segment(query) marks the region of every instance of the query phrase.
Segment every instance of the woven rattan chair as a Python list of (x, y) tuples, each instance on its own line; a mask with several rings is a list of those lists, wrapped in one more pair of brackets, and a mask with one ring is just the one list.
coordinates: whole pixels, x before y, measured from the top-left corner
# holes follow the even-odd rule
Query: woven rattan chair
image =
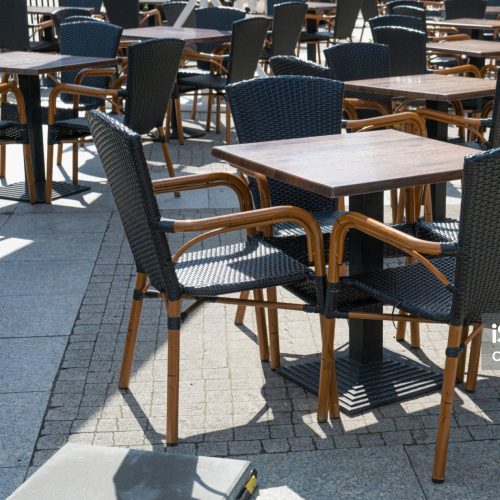
[[(267, 288), (273, 290), (278, 286), (293, 285), (310, 282), (321, 296), (324, 283), (324, 260), (322, 256), (321, 237), (317, 224), (307, 211), (288, 206), (251, 211), (250, 197), (245, 183), (237, 176), (226, 173), (213, 173), (188, 176), (151, 182), (139, 136), (108, 116), (92, 110), (89, 120), (98, 151), (135, 260), (137, 274), (119, 383), (120, 389), (128, 388), (142, 306), (144, 298), (156, 297), (163, 300), (168, 316), (167, 445), (177, 444), (178, 428), (181, 301), (199, 299), (228, 304), (239, 304), (240, 300), (224, 296), (230, 293)], [(223, 185), (232, 188), (239, 198), (242, 212), (207, 219), (185, 220), (174, 220), (161, 217), (155, 195), (176, 190), (203, 189)], [(265, 241), (255, 232), (254, 227), (267, 227), (278, 222), (297, 224), (308, 232), (314, 270), (298, 262)], [(192, 251), (192, 245), (212, 236), (244, 229), (249, 230), (244, 242), (196, 251)], [(186, 233), (203, 231), (185, 244), (172, 256), (167, 237), (168, 233)], [(279, 344), (276, 332), (271, 332), (271, 366), (279, 365)], [(270, 295), (275, 307), (296, 310), (306, 310), (302, 304), (289, 304), (276, 302), (276, 291)], [(267, 340), (260, 338), (261, 357), (266, 356)], [(267, 302), (258, 300), (243, 302), (266, 307)], [(311, 309), (320, 313), (323, 305), (319, 303)]]
[[(82, 139), (91, 135), (87, 120), (83, 117), (67, 120), (58, 120), (55, 105), (58, 94), (66, 94), (82, 99), (89, 98), (101, 100), (107, 97), (113, 98), (115, 103), (121, 97), (125, 96), (125, 110), (115, 117), (122, 120), (130, 128), (143, 136), (155, 128), (158, 132), (158, 140), (161, 144), (169, 176), (175, 176), (172, 161), (168, 150), (163, 122), (184, 46), (184, 41), (173, 39), (159, 39), (128, 46), (127, 82), (126, 90), (80, 86), (73, 84), (59, 84), (52, 90), (49, 101), (49, 126), (47, 172), (47, 195), (49, 191), (52, 178), (53, 146), (58, 143), (68, 141), (75, 143), (75, 140)], [(77, 179), (78, 165), (77, 147), (73, 148), (73, 183)]]
[(146, 12), (139, 12), (139, 0), (103, 0), (104, 6), (106, 10), (106, 16), (110, 22), (125, 29), (136, 28), (149, 22), (149, 18), (154, 19), (157, 26), (162, 24), (160, 11), (156, 8)]
[(363, 36), (366, 25), (370, 19), (378, 16), (379, 12), (378, 4), (378, 0), (363, 0), (361, 7), (361, 11), (363, 19), (363, 25), (360, 37), (360, 41), (363, 41)]
[(393, 9), (398, 6), (408, 6), (413, 7), (424, 8), (424, 4), (421, 2), (414, 0), (392, 0), (394, 1), (387, 2), (385, 3), (386, 9), (386, 13), (390, 15), (390, 14), (394, 14)]
[(59, 41), (60, 38), (60, 28), (62, 24), (66, 22), (66, 19), (73, 17), (85, 17), (91, 20), (91, 14), (88, 10), (81, 8), (71, 7), (57, 9), (53, 12), (51, 17), (55, 32)]
[[(26, 0), (2, 0), (1, 8), (3, 13), (0, 17), (0, 50), (19, 51), (40, 51), (55, 50), (56, 44), (50, 41), (39, 40), (35, 41), (30, 39), (30, 27), (28, 21), (27, 4)], [(41, 30), (43, 25), (32, 27), (36, 30)], [(49, 23), (44, 23), (45, 27), (49, 27)]]
[(392, 12), (395, 15), (399, 15), (420, 18), (425, 24), (426, 18), (426, 9), (422, 7), (413, 6), (405, 5), (398, 5), (393, 7)]
[(270, 59), (270, 67), (273, 74), (277, 76), (290, 75), (308, 76), (320, 78), (333, 79), (333, 73), (331, 69), (319, 64), (309, 61), (307, 61), (295, 56), (275, 56)]
[(445, 8), (445, 19), (469, 18), (484, 19), (486, 8), (488, 4), (488, 0), (445, 0), (444, 4)]
[(266, 70), (269, 63), (269, 59), (274, 56), (283, 55), (294, 55), (303, 24), (307, 8), (305, 2), (288, 2), (286, 3), (276, 4), (273, 9), (274, 13), (272, 27), (272, 32), (268, 41), (262, 52), (261, 58), (264, 62)]
[(335, 17), (327, 17), (315, 14), (307, 14), (306, 19), (316, 20), (318, 24), (322, 21), (326, 20), (331, 31), (317, 31), (312, 33), (306, 30), (302, 31), (300, 38), (299, 43), (312, 44), (317, 45), (318, 55), (318, 62), (321, 62), (320, 44), (325, 42), (327, 47), (332, 42), (336, 43), (341, 40), (348, 40), (352, 42), (352, 35), (358, 15), (362, 5), (363, 0), (338, 0), (336, 4)]
[[(186, 6), (187, 2), (179, 1), (171, 1), (163, 4), (162, 8), (165, 18), (165, 24), (172, 27)], [(190, 28), (196, 27), (195, 10), (194, 8), (190, 13), (183, 25), (183, 27)]]
[[(210, 92), (207, 113), (207, 130), (210, 129), (211, 108), (213, 103), (213, 94), (215, 94), (217, 104), (216, 132), (220, 133), (220, 103), (227, 85), (231, 83), (253, 78), (263, 47), (269, 25), (269, 19), (262, 17), (247, 18), (233, 23), (231, 46), (229, 56), (209, 54), (192, 54), (191, 57), (211, 63), (213, 68), (209, 74), (185, 75), (181, 72), (178, 76), (178, 83), (180, 92), (208, 89)], [(230, 107), (226, 104), (226, 143), (230, 143)]]
[[(432, 477), (435, 482), (444, 482), (449, 437), (456, 380), (461, 378), (464, 371), (466, 347), (471, 344), (469, 367), (465, 389), (475, 391), (481, 345), (483, 315), (490, 313), (497, 314), (500, 309), (500, 247), (497, 240), (500, 229), (497, 207), (500, 203), (500, 192), (497, 181), (500, 175), (500, 149), (496, 149), (465, 158), (461, 212), (457, 243), (433, 243), (413, 238), (393, 230), (374, 220), (357, 213), (346, 214), (338, 219), (332, 238), (332, 253), (329, 263), (322, 359), (332, 360), (334, 322), (338, 318), (356, 319), (361, 315), (354, 310), (355, 302), (343, 302), (343, 295), (350, 290), (355, 290), (385, 305), (399, 308), (410, 315), (403, 319), (419, 322), (435, 321), (449, 325), (449, 330), (438, 424)], [(338, 274), (342, 263), (343, 239), (352, 228), (400, 248), (418, 262), (411, 265), (342, 278)], [(390, 314), (365, 313), (364, 319), (400, 319)], [(318, 417), (326, 415), (326, 408), (318, 408)], [(326, 401), (328, 396), (319, 394), (319, 401)], [(335, 392), (331, 401), (335, 407)], [(319, 388), (329, 391), (326, 385)], [(424, 255), (433, 257), (429, 261)]]
[(23, 148), (25, 171), (29, 200), (33, 203), (37, 203), (37, 195), (35, 189), (34, 176), (27, 127), (27, 121), (24, 98), (19, 88), (15, 85), (11, 83), (0, 83), (0, 98), (2, 101), (7, 98), (9, 93), (14, 95), (16, 102), (17, 114), (18, 118), (15, 121), (0, 119), (0, 178), (5, 178), (6, 174), (6, 144), (22, 144)]
[(373, 37), (373, 29), (377, 27), (386, 26), (400, 27), (426, 32), (426, 23), (420, 19), (412, 16), (404, 15), (396, 15), (392, 14), (390, 15), (378, 16), (370, 19), (369, 22), (370, 28)]

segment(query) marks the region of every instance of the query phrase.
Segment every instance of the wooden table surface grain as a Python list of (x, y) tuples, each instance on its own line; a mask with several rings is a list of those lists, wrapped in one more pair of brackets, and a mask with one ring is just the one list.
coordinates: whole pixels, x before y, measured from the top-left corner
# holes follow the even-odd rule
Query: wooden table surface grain
[(485, 19), (463, 18), (456, 18), (458, 19), (427, 21), (427, 26), (451, 26), (460, 29), (485, 30), (494, 29), (500, 28), (500, 20), (496, 19)]
[(497, 81), (477, 78), (470, 78), (451, 75), (445, 75), (428, 73), (428, 74), (359, 80), (348, 81), (344, 82), (344, 91), (352, 91), (373, 92), (378, 94), (439, 101), (464, 100), (474, 98), (494, 96)]
[(427, 49), (437, 53), (448, 53), (467, 56), (484, 58), (500, 56), (500, 43), (494, 41), (470, 39), (470, 40), (447, 41), (438, 43), (434, 42), (427, 44)]
[(122, 39), (134, 39), (141, 40), (167, 38), (174, 38), (182, 40), (188, 43), (222, 42), (231, 40), (231, 32), (218, 30), (195, 28), (181, 28), (162, 26), (152, 26), (148, 27), (127, 29), (123, 31)]
[(212, 151), (213, 155), (248, 173), (255, 172), (308, 190), (327, 197), (353, 196), (404, 187), (455, 180), (461, 178), (464, 157), (472, 152), (469, 148), (392, 130), (381, 130), (368, 132), (312, 137), (278, 141), (220, 146), (215, 147)]

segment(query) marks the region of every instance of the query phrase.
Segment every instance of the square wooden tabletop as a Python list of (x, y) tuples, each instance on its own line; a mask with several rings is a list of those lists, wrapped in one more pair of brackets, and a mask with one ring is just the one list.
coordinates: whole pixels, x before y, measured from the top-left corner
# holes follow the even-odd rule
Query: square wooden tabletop
[(64, 70), (78, 69), (81, 68), (116, 64), (117, 60), (110, 58), (106, 58), (75, 56), (63, 55), (52, 53), (30, 52), (14, 52), (8, 52), (0, 53), (0, 72), (10, 73), (22, 75), (37, 75), (51, 73)]
[(163, 26), (152, 26), (148, 27), (127, 29), (123, 31), (122, 39), (133, 39), (142, 40), (168, 38), (174, 38), (182, 40), (188, 43), (223, 42), (231, 40), (231, 32), (218, 30), (194, 28), (182, 28)]
[(500, 20), (496, 19), (485, 19), (463, 18), (456, 18), (458, 19), (442, 20), (438, 20), (434, 21), (428, 20), (427, 23), (428, 26), (442, 26), (446, 27), (448, 26), (455, 27), (459, 29), (486, 30), (491, 29), (495, 29), (500, 28)]
[[(57, 10), (65, 8), (63, 7), (51, 5), (28, 5), (27, 10), (28, 14), (41, 15), (50, 16)], [(83, 6), (77, 8), (83, 9), (87, 11), (91, 14), (95, 12), (95, 9), (92, 7), (87, 7)]]
[(494, 41), (470, 39), (471, 40), (461, 40), (436, 43), (435, 42), (427, 44), (427, 49), (437, 53), (449, 53), (459, 55), (466, 55), (466, 56), (483, 58), (500, 56), (500, 43)]
[(213, 155), (248, 173), (256, 172), (327, 197), (353, 196), (404, 187), (455, 180), (461, 178), (464, 157), (474, 152), (469, 148), (392, 130), (376, 131), (313, 137), (267, 142), (217, 146), (212, 151)]
[(494, 96), (496, 85), (496, 80), (465, 77), (428, 73), (427, 74), (359, 80), (343, 82), (345, 91), (360, 91), (393, 96), (440, 101), (449, 101)]

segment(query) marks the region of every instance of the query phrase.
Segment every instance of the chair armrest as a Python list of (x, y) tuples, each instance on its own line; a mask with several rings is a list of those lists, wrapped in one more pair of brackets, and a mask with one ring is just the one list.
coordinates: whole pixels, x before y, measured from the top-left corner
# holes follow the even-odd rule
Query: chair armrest
[(161, 219), (158, 223), (158, 229), (175, 233), (182, 232), (213, 231), (197, 237), (184, 245), (176, 254), (176, 259), (190, 246), (204, 238), (225, 232), (257, 227), (270, 226), (285, 222), (292, 222), (304, 228), (306, 234), (309, 260), (314, 266), (316, 276), (324, 276), (325, 267), (323, 247), (323, 238), (319, 224), (308, 211), (294, 206), (277, 206), (250, 211), (194, 220), (171, 220)]
[(354, 130), (371, 130), (394, 125), (411, 124), (417, 131), (419, 136), (426, 137), (427, 135), (425, 121), (417, 114), (413, 112), (403, 112), (394, 114), (364, 119), (344, 121), (346, 128)]
[(369, 109), (378, 111), (382, 115), (390, 114), (391, 110), (386, 107), (383, 103), (371, 100), (366, 100), (357, 98), (353, 98), (349, 97), (350, 98), (344, 98), (344, 104), (347, 103), (355, 109)]
[(156, 8), (153, 9), (149, 11), (141, 12), (142, 16), (143, 16), (139, 24), (139, 25), (143, 25), (145, 21), (151, 17), (155, 17), (157, 27), (162, 25), (161, 12)]
[(227, 73), (227, 69), (223, 65), (223, 55), (205, 53), (193, 51), (189, 49), (184, 49), (183, 56), (186, 59), (209, 62), (212, 66), (213, 65), (217, 68), (222, 72)]
[(152, 181), (153, 189), (155, 195), (173, 192), (202, 189), (224, 186), (233, 190), (238, 197), (241, 211), (245, 211), (252, 210), (253, 206), (250, 192), (248, 186), (242, 178), (236, 175), (225, 172), (215, 172), (211, 173), (197, 174), (157, 180)]
[(431, 70), (432, 73), (439, 74), (449, 75), (456, 74), (469, 74), (476, 78), (480, 78), (481, 76), (480, 70), (474, 65), (470, 64), (466, 64), (464, 65), (456, 66), (451, 68), (447, 68), (436, 70)]
[(442, 284), (449, 287), (450, 283), (442, 273), (427, 259), (422, 254), (433, 256), (441, 255), (443, 251), (441, 243), (422, 240), (392, 228), (376, 220), (357, 212), (349, 212), (339, 217), (332, 231), (332, 235), (330, 243), (330, 258), (328, 274), (328, 281), (332, 283), (338, 283), (340, 275), (340, 269), (343, 263), (343, 258), (345, 247), (345, 238), (350, 229), (355, 229), (364, 233), (383, 242), (399, 249), (426, 267), (429, 271), (433, 273)]
[[(105, 89), (73, 84), (56, 84), (53, 88), (49, 96), (48, 125), (54, 125), (57, 109), (56, 104), (58, 95), (62, 93), (71, 94), (75, 96), (84, 96), (105, 98), (108, 97), (118, 98), (118, 90), (112, 89)], [(75, 101), (77, 105), (79, 101)]]
[(10, 93), (14, 94), (16, 101), (19, 120), (19, 123), (26, 126), (27, 122), (26, 111), (24, 98), (22, 93), (20, 89), (15, 84), (11, 83), (0, 83), (0, 95), (6, 94), (10, 92)]
[(107, 77), (113, 79), (116, 75), (116, 68), (86, 68), (78, 73), (75, 79), (75, 84), (80, 85), (85, 78), (94, 77)]

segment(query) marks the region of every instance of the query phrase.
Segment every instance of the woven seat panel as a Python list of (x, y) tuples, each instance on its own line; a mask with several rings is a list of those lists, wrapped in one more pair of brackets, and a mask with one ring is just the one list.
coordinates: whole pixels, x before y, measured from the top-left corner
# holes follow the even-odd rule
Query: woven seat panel
[(180, 284), (185, 293), (195, 295), (204, 295), (208, 296), (290, 284), (311, 278), (312, 274), (311, 270), (265, 242), (260, 238), (251, 238), (247, 242), (187, 253), (183, 255), (175, 267), (177, 276)]
[(227, 82), (227, 78), (216, 75), (206, 74), (197, 74), (185, 77), (181, 75), (178, 78), (178, 83), (180, 87), (184, 87), (192, 88), (222, 90), (225, 88)]
[[(449, 322), (453, 294), (439, 282), (436, 277), (421, 264), (413, 264), (396, 268), (392, 268), (342, 279), (342, 285), (351, 286), (372, 296), (379, 301), (415, 315), (442, 322)], [(450, 282), (453, 282), (455, 271), (455, 258), (451, 257), (434, 258), (432, 262)]]
[(24, 144), (28, 143), (28, 139), (26, 127), (14, 122), (0, 121), (0, 141), (15, 142)]
[[(1, 107), (1, 115), (3, 120), (12, 121), (18, 121), (17, 105), (9, 102), (4, 102)], [(75, 110), (73, 110), (72, 105), (68, 105), (61, 102), (61, 107), (57, 106), (57, 114), (56, 116), (58, 120), (62, 120), (71, 119), (75, 117)], [(42, 103), (41, 109), (42, 113), (42, 121), (45, 125), (48, 121), (48, 107), (46, 104)], [(84, 105), (78, 109), (81, 111), (86, 111), (87, 109)]]
[(319, 32), (310, 33), (306, 31), (302, 31), (300, 35), (300, 43), (309, 42), (318, 42), (331, 40), (333, 37), (333, 33), (331, 32), (317, 31)]
[[(73, 139), (76, 138), (82, 138), (91, 135), (91, 133), (88, 122), (87, 117), (80, 117), (56, 122), (53, 127), (49, 127), (51, 140), (55, 143), (60, 141)], [(108, 115), (122, 124), (124, 121), (124, 115), (118, 115), (110, 112)]]
[(441, 242), (458, 242), (459, 226), (459, 221), (452, 219), (447, 219), (447, 220), (436, 222), (431, 222), (419, 221), (417, 224), (417, 237), (425, 240)]

